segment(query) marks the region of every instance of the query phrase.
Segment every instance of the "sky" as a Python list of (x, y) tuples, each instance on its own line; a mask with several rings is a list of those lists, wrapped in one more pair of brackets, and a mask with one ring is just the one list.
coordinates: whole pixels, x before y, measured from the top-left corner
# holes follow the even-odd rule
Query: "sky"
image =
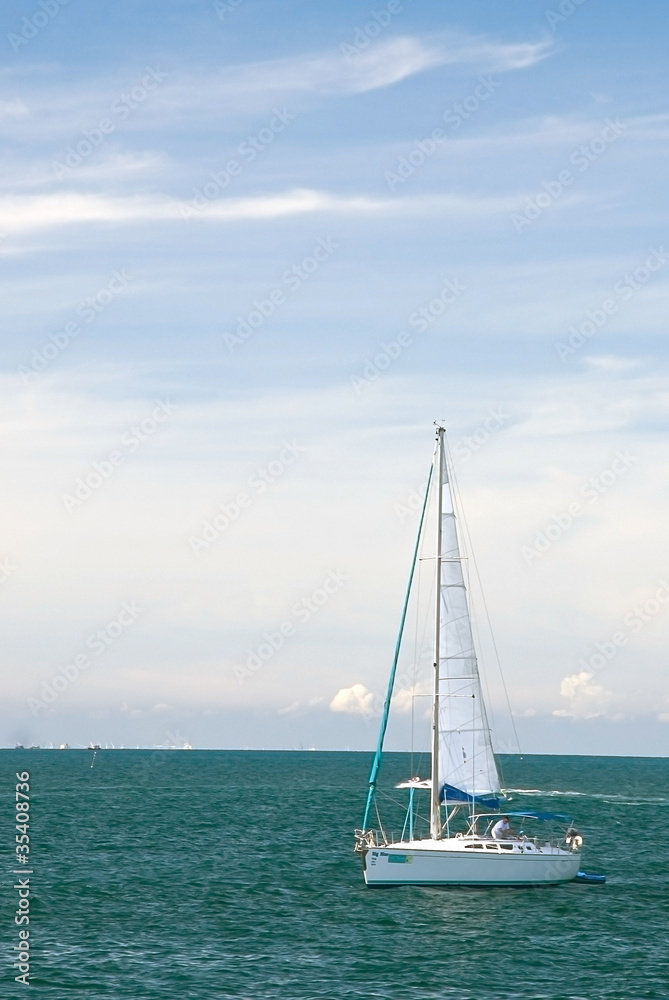
[(497, 748), (504, 752), (666, 755), (669, 730), (666, 651), (669, 610), (666, 299), (669, 279), (666, 9), (648, 0), (513, 0), (498, 2), (254, 0), (102, 0), (90, 6), (76, 0), (9, 1), (0, 12), (2, 172), (0, 183), (1, 386), (0, 599), (3, 617), (1, 743), (373, 748), (434, 437), (433, 421), (443, 420), (511, 707), (508, 711), (490, 639), (481, 639)]

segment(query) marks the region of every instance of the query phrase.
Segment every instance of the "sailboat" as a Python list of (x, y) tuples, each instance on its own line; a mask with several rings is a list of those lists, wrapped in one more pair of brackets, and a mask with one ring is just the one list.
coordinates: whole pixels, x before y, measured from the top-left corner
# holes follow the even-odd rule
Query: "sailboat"
[[(362, 858), (365, 883), (369, 886), (409, 885), (528, 886), (552, 885), (573, 880), (579, 871), (581, 838), (566, 815), (533, 811), (500, 812), (502, 789), (480, 680), (461, 553), (451, 477), (446, 455), (444, 427), (437, 426), (435, 449), (423, 503), (411, 570), (382, 717), (378, 742), (370, 773), (367, 800), (361, 829), (356, 830), (355, 850)], [(378, 830), (370, 826), (398, 660), (416, 565), (426, 525), (426, 512), (430, 501), (436, 510), (434, 635), (433, 639), (430, 776), (413, 776), (395, 786), (408, 790), (408, 808), (402, 836), (395, 840), (384, 833), (377, 807)], [(566, 825), (566, 830), (552, 837), (553, 826), (539, 828), (551, 831), (534, 836), (524, 832), (535, 821)], [(426, 800), (424, 835), (417, 834), (415, 799), (423, 792)]]

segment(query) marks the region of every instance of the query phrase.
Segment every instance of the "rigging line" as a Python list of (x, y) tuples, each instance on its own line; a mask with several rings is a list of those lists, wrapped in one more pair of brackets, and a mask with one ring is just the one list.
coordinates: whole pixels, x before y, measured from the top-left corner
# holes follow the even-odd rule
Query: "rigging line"
[[(458, 516), (461, 520), (464, 531), (460, 533), (463, 546), (466, 550), (468, 544), (474, 562), (475, 557), (458, 485), (451, 453), (447, 446), (453, 489), (454, 505), (457, 501)], [(474, 595), (469, 572), (469, 563), (467, 557), (466, 562), (467, 573), (462, 575), (467, 577), (467, 585), (465, 589), (467, 600), (472, 638), (472, 642), (475, 635), (478, 642), (478, 648), (482, 651), (481, 633), (478, 626), (477, 616), (474, 612)], [(497, 729), (489, 681), (488, 673), (482, 661), (479, 673), (479, 679), (485, 690), (486, 701), (490, 709), (494, 731)], [(479, 577), (479, 589), (482, 589)]]
[[(415, 735), (415, 692), (419, 667), (419, 663), (423, 644), (422, 639), (419, 649), (418, 635), (419, 631), (420, 607), (421, 573), (420, 565), (416, 577), (415, 623), (413, 656), (412, 689), (414, 695), (411, 700), (411, 745), (410, 766), (411, 774), (414, 775)], [(424, 531), (421, 540), (421, 549), (419, 555), (419, 560), (425, 545), (425, 534)]]
[[(392, 804), (398, 807), (402, 810), (406, 810), (406, 803), (403, 801), (390, 795), (386, 792), (379, 790), (378, 795), (379, 800), (386, 804)], [(429, 819), (428, 815), (424, 815), (416, 811), (415, 814), (415, 818), (419, 818), (429, 823)], [(381, 818), (378, 809), (378, 805), (375, 801), (375, 806), (377, 810), (377, 815)]]
[(377, 778), (382, 754), (390, 707), (408, 607), (421, 540), (425, 515), (429, 500), (435, 462), (433, 458), (426, 485), (424, 498), (413, 552), (410, 572), (401, 615), (399, 628), (396, 640), (391, 669), (386, 692), (380, 729), (376, 748), (368, 781), (368, 791), (362, 826), (363, 830), (367, 828), (367, 822), (376, 786)]
[[(429, 627), (432, 623), (432, 607), (434, 595), (435, 580), (431, 573), (430, 578), (427, 599), (425, 603), (425, 607), (422, 632), (420, 646), (420, 657), (422, 661), (423, 654), (426, 644), (426, 635)], [(432, 697), (431, 693), (422, 694), (418, 693), (415, 697)]]
[(451, 454), (446, 440), (446, 446), (449, 457), (449, 463), (453, 480), (454, 490), (457, 495), (463, 524), (479, 589), (494, 652), (496, 662), (501, 681), (507, 707), (511, 721), (517, 752), (521, 753), (520, 743), (506, 683), (497, 646), (478, 566), (466, 518), (464, 514), (460, 497), (460, 491), (458, 486)]

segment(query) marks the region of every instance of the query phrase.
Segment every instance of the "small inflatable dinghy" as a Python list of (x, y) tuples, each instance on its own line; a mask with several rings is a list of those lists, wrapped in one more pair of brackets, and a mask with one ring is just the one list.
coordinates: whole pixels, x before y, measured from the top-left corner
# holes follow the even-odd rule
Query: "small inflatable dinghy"
[(579, 871), (576, 875), (573, 881), (591, 884), (604, 884), (606, 881), (606, 876), (602, 874), (592, 874)]

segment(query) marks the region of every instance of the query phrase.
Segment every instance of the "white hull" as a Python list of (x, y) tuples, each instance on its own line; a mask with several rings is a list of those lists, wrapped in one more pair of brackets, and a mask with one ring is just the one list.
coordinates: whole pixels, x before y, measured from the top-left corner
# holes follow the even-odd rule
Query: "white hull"
[(468, 839), (451, 838), (439, 841), (429, 840), (392, 844), (367, 850), (364, 859), (364, 875), (367, 886), (414, 885), (462, 885), (495, 886), (552, 885), (570, 881), (576, 876), (580, 866), (581, 854), (548, 845), (541, 847), (519, 842), (503, 847), (493, 841), (475, 841)]

